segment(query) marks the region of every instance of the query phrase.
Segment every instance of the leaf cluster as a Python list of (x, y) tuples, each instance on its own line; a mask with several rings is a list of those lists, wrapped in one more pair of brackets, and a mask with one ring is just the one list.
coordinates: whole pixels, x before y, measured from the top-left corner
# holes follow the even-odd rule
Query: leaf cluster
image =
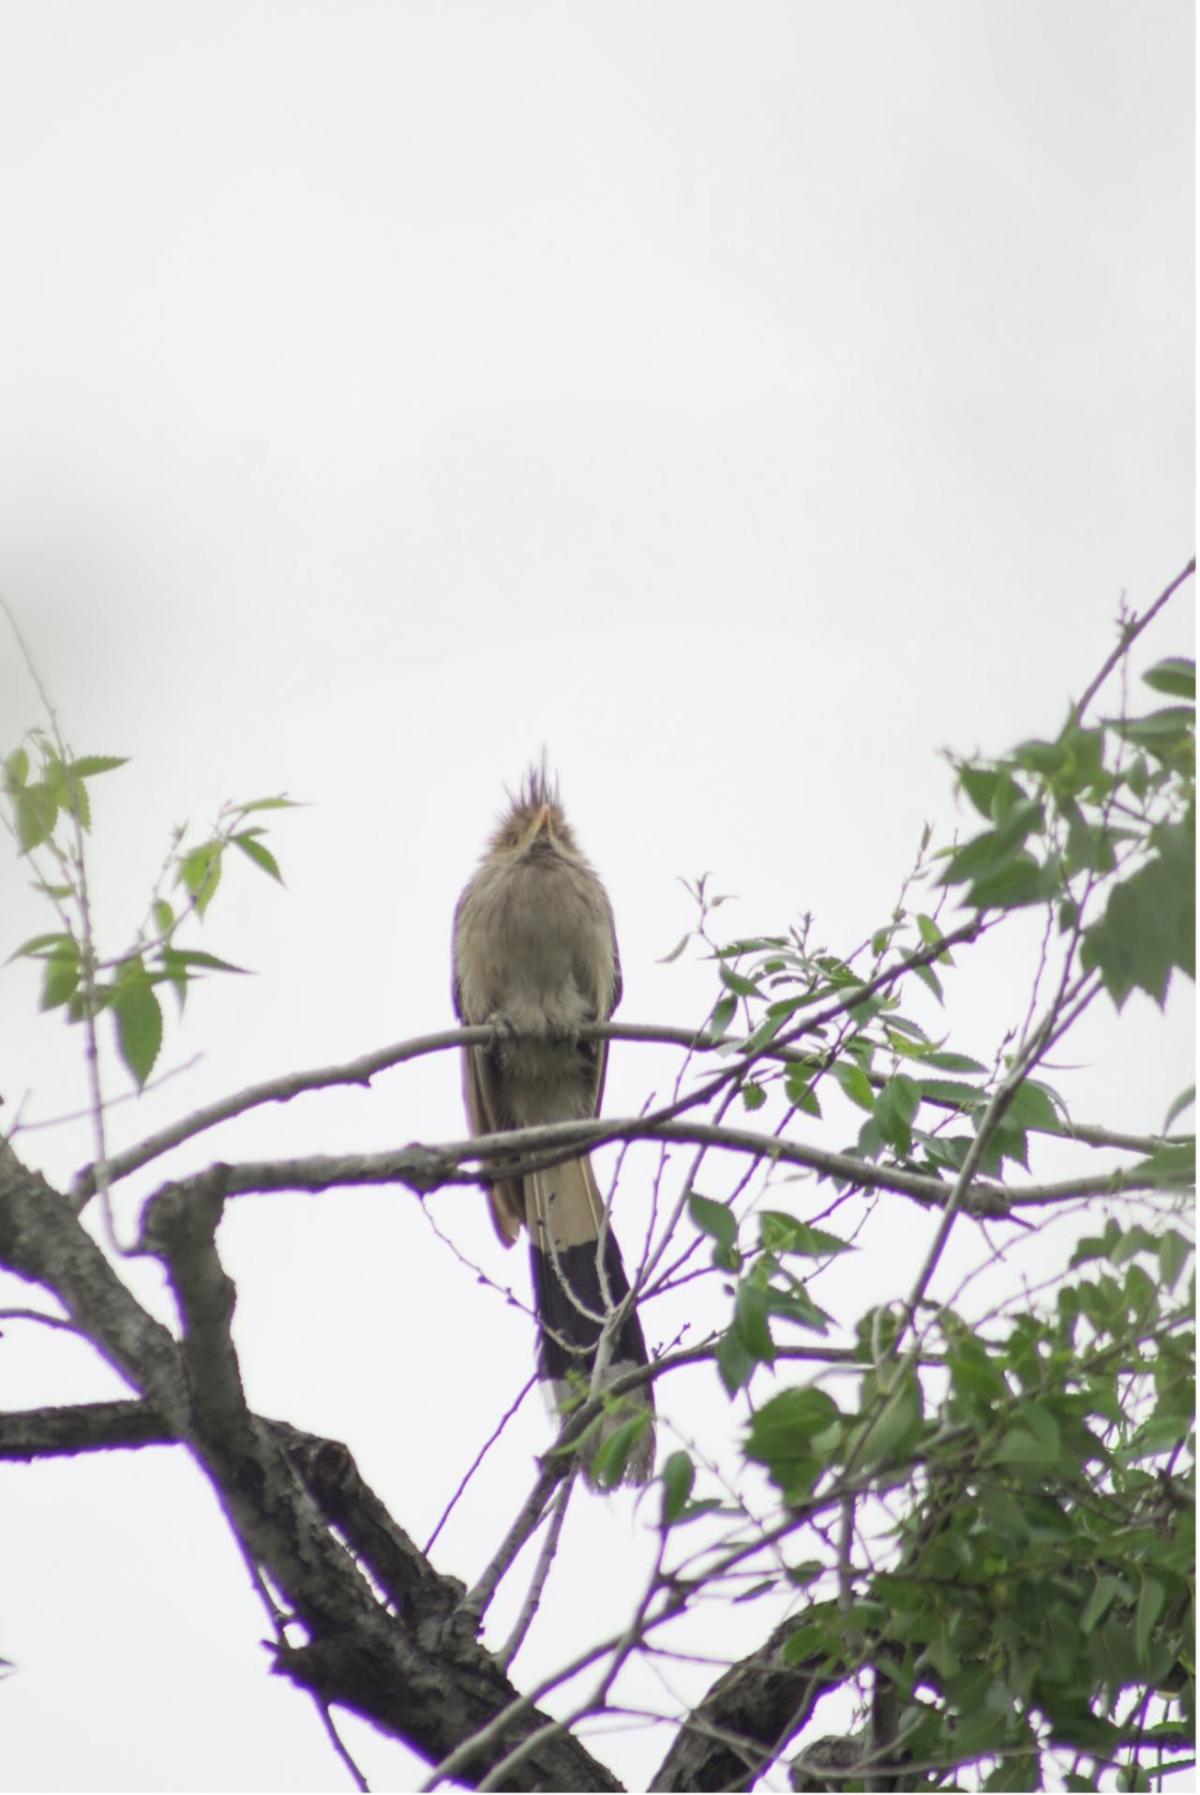
[[(63, 1009), (69, 1023), (92, 1021), (106, 1010), (113, 1015), (119, 1057), (140, 1088), (146, 1083), (160, 1052), (165, 1024), (158, 989), (169, 985), (183, 1008), (191, 981), (210, 973), (243, 973), (245, 969), (206, 950), (179, 944), (180, 931), (193, 919), (202, 920), (218, 889), (227, 850), (234, 847), (270, 878), (283, 883), (278, 861), (263, 841), (264, 827), (252, 819), (259, 813), (291, 807), (292, 801), (280, 795), (224, 806), (209, 837), (189, 844), (185, 829), (176, 830), (171, 852), (152, 894), (146, 918), (129, 946), (111, 958), (102, 958), (93, 938), (82, 840), (93, 828), (88, 781), (127, 764), (123, 757), (107, 755), (71, 756), (60, 742), (36, 728), (3, 761), (3, 789), (18, 850), (33, 868), (33, 886), (54, 906), (60, 926), (24, 941), (9, 957), (35, 960), (42, 966), (41, 1010)], [(178, 894), (172, 903), (162, 888), (169, 883)]]

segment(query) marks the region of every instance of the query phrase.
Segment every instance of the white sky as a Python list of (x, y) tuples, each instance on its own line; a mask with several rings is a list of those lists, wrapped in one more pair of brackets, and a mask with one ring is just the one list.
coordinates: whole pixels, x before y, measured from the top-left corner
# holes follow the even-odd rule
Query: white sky
[[(618, 914), (629, 1020), (697, 1021), (713, 995), (705, 967), (656, 964), (693, 920), (678, 878), (712, 869), (732, 931), (778, 927), (811, 908), (820, 938), (846, 950), (886, 917), (927, 818), (955, 825), (941, 748), (998, 750), (1054, 728), (1108, 648), (1120, 595), (1147, 603), (1192, 553), (1191, 9), (1180, 0), (927, 0), (920, 4), (431, 4), (0, 0), (0, 574), (77, 751), (131, 754), (133, 766), (98, 783), (95, 879), (103, 940), (116, 950), (136, 925), (174, 822), (283, 787), (312, 804), (278, 824), (287, 895), (247, 868), (216, 901), (203, 942), (259, 974), (199, 991), (163, 1062), (203, 1061), (113, 1119), (117, 1146), (229, 1089), (447, 1024), (449, 915), (503, 794), (544, 741)], [(265, 1623), (206, 1489), (176, 1453), (2, 1471), (3, 1609), (3, 1788), (320, 1790), (345, 1784), (306, 1702), (266, 1672)], [(250, 1399), (264, 1411), (345, 1439), (399, 1520), (420, 1540), (529, 1367), (531, 1326), (447, 1255), (403, 1192), (242, 1200), (223, 1227)], [(462, 1135), (456, 1063), (442, 1057), (351, 1093), (247, 1120), (136, 1183), (125, 1214), (166, 1174), (220, 1157), (369, 1148)], [(517, 1663), (522, 1681), (626, 1609), (647, 1545), (626, 1497), (573, 1509), (545, 1633)], [(1081, 1116), (1152, 1129), (1188, 1076), (1184, 1004), (1166, 1024), (1134, 999), (1121, 1040), (1097, 1020), (1070, 1094)], [(0, 983), (0, 1092), (36, 1120), (78, 1105), (83, 1065), (58, 1016), (34, 1019), (34, 978), (10, 968)], [(469, 1579), (497, 1543), (548, 1429), (531, 1404), (438, 1546), (439, 1567)], [(10, 1326), (0, 1347), (0, 1405), (15, 1407), (121, 1393), (69, 1343)], [(985, 962), (957, 1042), (986, 1059), (1020, 1009), (1033, 937)], [(524, 1260), (501, 1257), (475, 1193), (442, 1195), (436, 1212), (493, 1276), (524, 1290)], [(843, 1313), (893, 1293), (927, 1234), (903, 1213), (885, 1260), (857, 1267)], [(607, 1108), (627, 1114), (672, 1078), (672, 1059), (628, 1047), (612, 1056)], [(0, 749), (38, 718), (32, 686), (0, 633)], [(0, 861), (0, 953), (45, 925), (13, 864)], [(90, 1154), (84, 1130), (23, 1134), (22, 1150), (63, 1179)], [(348, 1724), (375, 1788), (411, 1788), (415, 1759)], [(622, 1735), (602, 1753), (635, 1783), (666, 1744)], [(721, 1419), (709, 1376), (681, 1389), (681, 1426)], [(1148, 643), (1143, 662), (1189, 648), (1183, 610)], [(743, 1610), (721, 1632), (731, 1651), (765, 1630)], [(645, 1204), (631, 1159), (623, 1213)]]

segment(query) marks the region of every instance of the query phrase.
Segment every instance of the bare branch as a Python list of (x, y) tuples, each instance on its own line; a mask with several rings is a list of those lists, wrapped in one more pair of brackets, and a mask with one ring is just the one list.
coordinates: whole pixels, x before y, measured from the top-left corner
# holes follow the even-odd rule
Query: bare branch
[(1076, 724), (1082, 719), (1094, 697), (1112, 672), (1126, 656), (1133, 643), (1165, 606), (1183, 584), (1196, 572), (1196, 561), (1194, 556), (1141, 616), (1135, 614), (1121, 627), (1117, 644), (1072, 709), (1071, 721)]

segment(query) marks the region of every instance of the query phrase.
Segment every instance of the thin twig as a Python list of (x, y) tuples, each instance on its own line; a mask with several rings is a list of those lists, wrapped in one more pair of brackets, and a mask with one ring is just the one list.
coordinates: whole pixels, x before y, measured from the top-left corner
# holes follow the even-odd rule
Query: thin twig
[(497, 1655), (498, 1663), (507, 1671), (520, 1648), (536, 1615), (547, 1580), (556, 1555), (570, 1498), (577, 1481), (575, 1475), (567, 1475), (555, 1500), (550, 1522), (527, 1594), (509, 1637)]

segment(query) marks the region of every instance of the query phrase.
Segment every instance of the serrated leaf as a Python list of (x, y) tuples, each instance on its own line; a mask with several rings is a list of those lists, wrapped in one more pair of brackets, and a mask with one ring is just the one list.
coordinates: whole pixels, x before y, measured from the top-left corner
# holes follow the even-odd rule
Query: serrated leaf
[(179, 862), (178, 876), (193, 899), (199, 916), (203, 916), (214, 896), (220, 880), (223, 844), (218, 841), (209, 841), (198, 846), (182, 856)]
[[(917, 913), (916, 922), (922, 943), (926, 946), (932, 946), (944, 940), (944, 934), (934, 919), (925, 913)], [(951, 956), (947, 953), (945, 957), (948, 962)]]
[(1026, 1079), (1018, 1086), (1007, 1109), (1006, 1118), (1024, 1128), (1053, 1133), (1060, 1132), (1060, 1116), (1054, 1100), (1056, 1095), (1049, 1088), (1034, 1080)]
[(958, 1080), (920, 1079), (916, 1085), (922, 1100), (929, 1100), (939, 1104), (952, 1106), (969, 1113), (977, 1111), (984, 1106), (987, 1100), (986, 1093), (978, 1087)]
[(249, 976), (247, 969), (200, 950), (181, 950), (164, 946), (160, 951), (160, 960), (164, 971), (173, 979), (182, 971), (185, 975), (193, 968), (222, 971)]
[(111, 1006), (115, 1013), (120, 1056), (139, 1086), (145, 1085), (161, 1047), (163, 1028), (161, 1008), (150, 979), (143, 973), (121, 978), (112, 991)]
[(940, 980), (930, 965), (918, 964), (911, 968), (912, 973), (931, 993), (939, 1004), (944, 1004), (944, 993)]
[(1193, 1138), (1186, 1141), (1161, 1145), (1150, 1155), (1127, 1169), (1125, 1175), (1131, 1179), (1146, 1179), (1165, 1183), (1194, 1184), (1196, 1175), (1195, 1154), (1195, 1142)]
[(746, 1443), (746, 1456), (766, 1466), (773, 1482), (789, 1496), (806, 1494), (823, 1468), (823, 1460), (814, 1449), (814, 1441), (840, 1420), (840, 1412), (835, 1402), (826, 1392), (810, 1387), (786, 1390), (768, 1401), (752, 1418)]
[(802, 1113), (820, 1118), (821, 1108), (807, 1068), (801, 1064), (792, 1063), (787, 1066), (784, 1076), (784, 1085), (789, 1102)]
[(748, 1383), (756, 1367), (756, 1361), (750, 1356), (735, 1330), (730, 1328), (718, 1341), (715, 1351), (715, 1357), (720, 1377), (728, 1395), (732, 1397)]
[(74, 940), (70, 934), (61, 931), (57, 931), (30, 938), (9, 955), (6, 964), (20, 957), (43, 957), (46, 949), (56, 951), (67, 946), (76, 952)]
[(982, 832), (952, 853), (938, 880), (943, 885), (979, 880), (984, 877), (995, 876), (1017, 856), (1025, 839), (1032, 833), (1041, 831), (1044, 825), (1044, 814), (1041, 802), (1034, 800), (1017, 803), (996, 828)]
[(692, 1220), (698, 1229), (714, 1241), (718, 1250), (724, 1256), (717, 1261), (729, 1269), (733, 1268), (738, 1230), (737, 1218), (728, 1206), (693, 1191), (688, 1196), (688, 1209)]
[(78, 758), (69, 763), (68, 771), (82, 779), (92, 777), (128, 764), (128, 757), (104, 756), (93, 755)]
[(939, 1050), (925, 1056), (925, 1063), (939, 1070), (953, 1072), (983, 1074), (988, 1070), (982, 1063), (968, 1056), (949, 1050), (943, 1051)]
[(1057, 893), (1060, 884), (1059, 875), (1052, 866), (1039, 863), (1031, 854), (1021, 850), (1011, 854), (1004, 863), (974, 881), (965, 897), (964, 902), (978, 909), (1017, 909), (1049, 899)]
[(854, 1250), (851, 1244), (826, 1231), (800, 1221), (787, 1213), (764, 1209), (758, 1213), (761, 1243), (764, 1250), (772, 1254), (791, 1253), (806, 1257), (822, 1258)]
[(775, 1349), (768, 1322), (766, 1294), (760, 1284), (744, 1278), (738, 1287), (735, 1299), (733, 1329), (750, 1358), (758, 1362), (773, 1363), (775, 1356)]
[(708, 1023), (708, 1031), (713, 1041), (719, 1041), (723, 1038), (736, 1011), (737, 999), (731, 995), (726, 993), (715, 1005)]
[(46, 958), (44, 962), (43, 980), (39, 1006), (43, 1012), (67, 1003), (79, 985), (81, 969), (74, 943), (70, 943), (70, 952), (62, 951)]
[(51, 789), (43, 781), (22, 788), (13, 795), (16, 828), (19, 852), (24, 855), (45, 842), (53, 832), (57, 821), (58, 803)]
[(1196, 676), (1195, 660), (1182, 657), (1169, 657), (1157, 663), (1143, 675), (1144, 682), (1153, 689), (1168, 695), (1195, 700)]
[(722, 961), (718, 967), (719, 975), (726, 988), (736, 996), (746, 997), (759, 995), (759, 987), (755, 980), (739, 973)]
[(875, 1108), (875, 1093), (866, 1074), (856, 1062), (840, 1059), (832, 1067), (833, 1074), (844, 1094), (860, 1108), (873, 1113)]
[(250, 832), (242, 832), (231, 837), (237, 847), (258, 867), (282, 885), (284, 881), (276, 859), (269, 849)]
[(299, 807), (301, 802), (278, 795), (235, 805), (232, 807), (233, 813), (243, 815), (258, 811), (268, 811)]

